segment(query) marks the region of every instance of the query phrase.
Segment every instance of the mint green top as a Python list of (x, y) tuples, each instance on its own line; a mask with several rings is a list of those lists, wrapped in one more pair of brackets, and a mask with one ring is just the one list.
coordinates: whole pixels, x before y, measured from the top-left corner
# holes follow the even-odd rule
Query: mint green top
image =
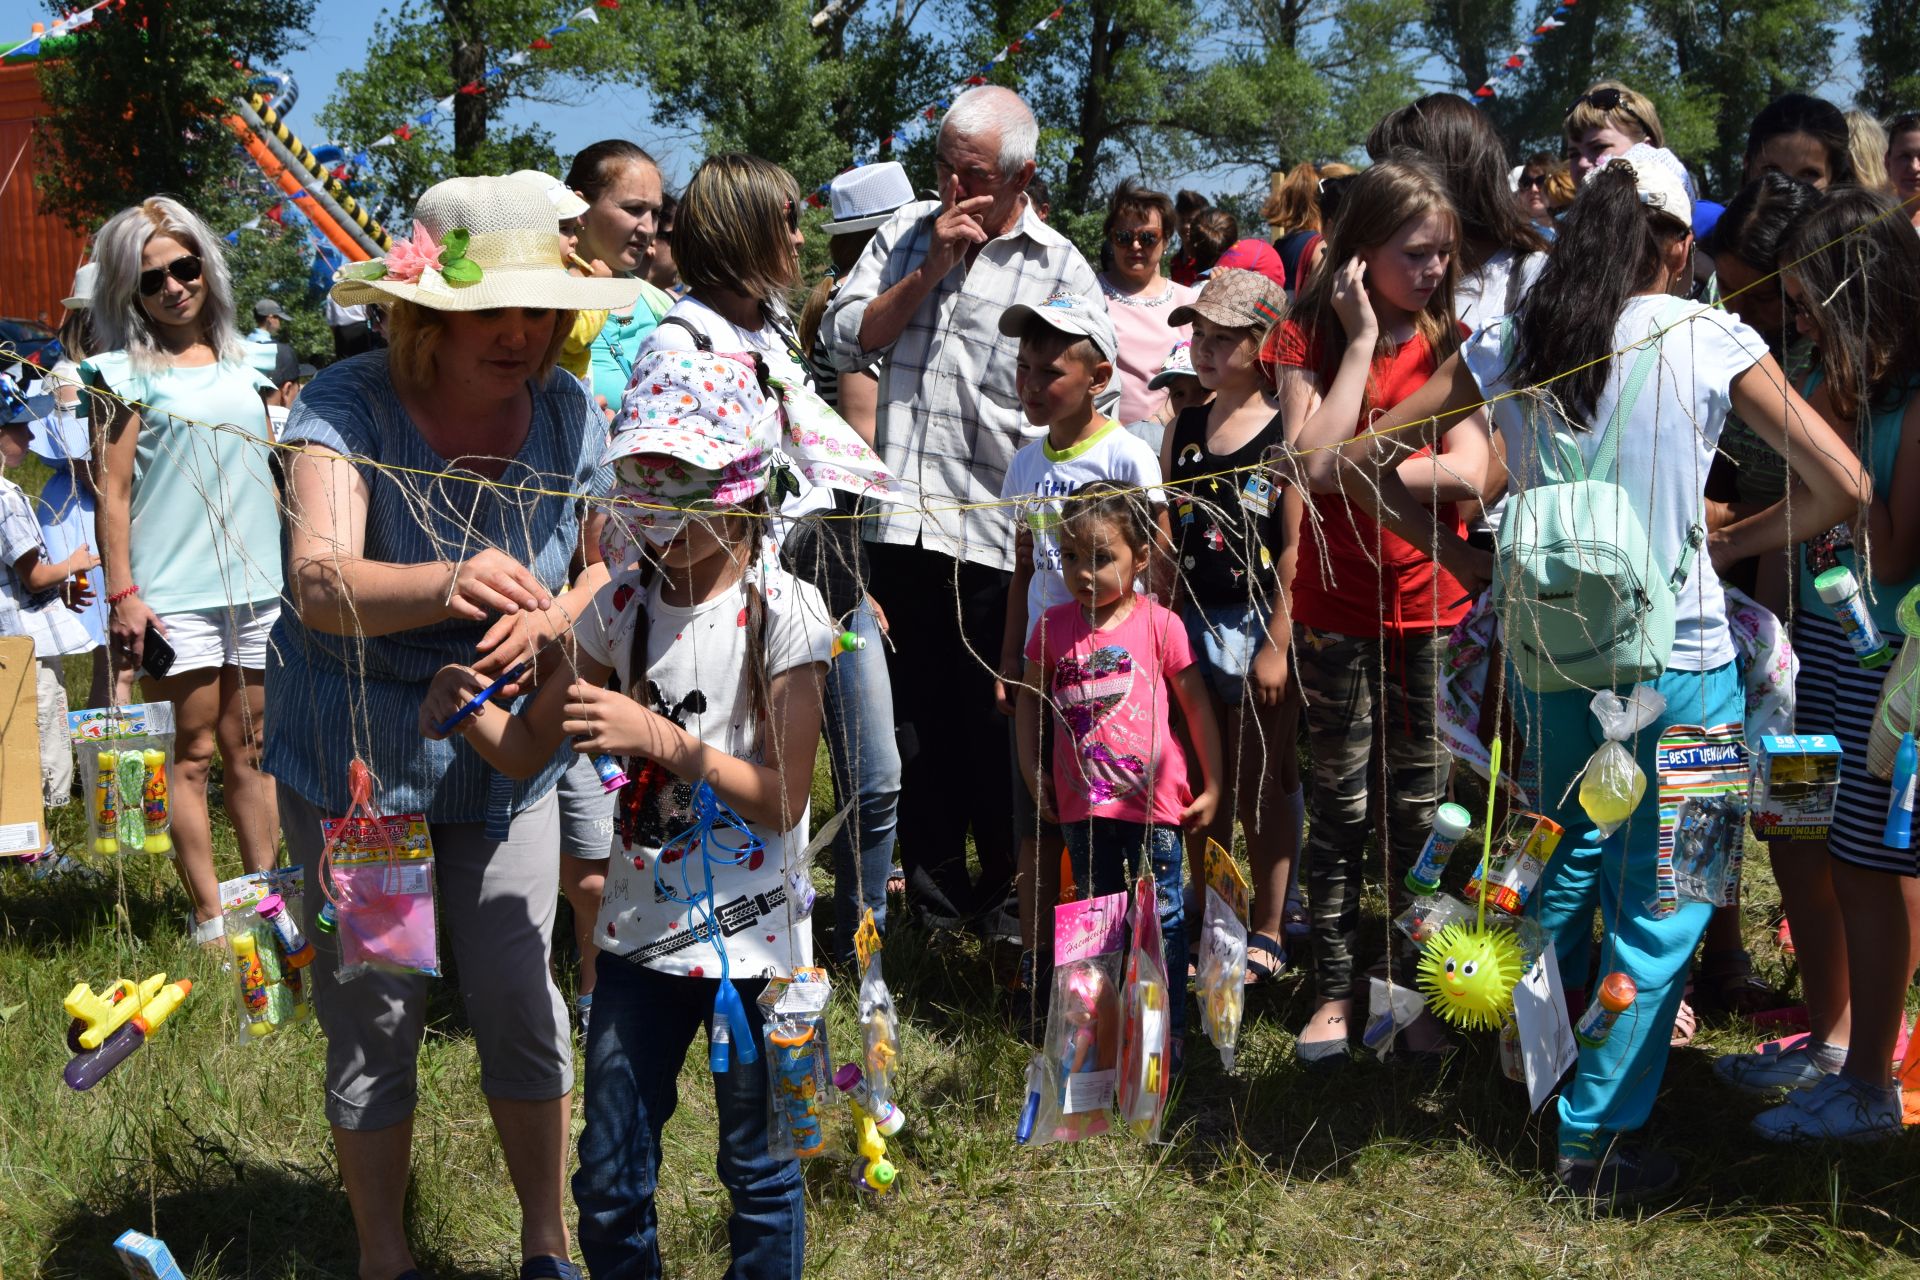
[[(230, 363), (193, 367), (169, 366), (148, 374), (136, 373), (126, 352), (99, 354), (81, 366), (82, 381), (133, 402), (140, 418), (131, 497), (130, 557), (133, 580), (147, 605), (159, 614), (260, 604), (278, 597), (283, 587), (281, 529), (273, 479), (268, 464), (270, 429), (261, 392), (272, 385), (247, 364)], [(231, 426), (236, 430), (217, 430), (202, 423)]]
[[(1920, 380), (1915, 380), (1895, 408), (1874, 412), (1865, 428), (1864, 438), (1856, 442), (1856, 452), (1868, 469), (1877, 501), (1890, 501), (1894, 471), (1900, 446), (1903, 417), (1913, 395), (1920, 394)], [(1899, 603), (1913, 587), (1920, 584), (1920, 573), (1898, 583), (1871, 581), (1853, 548), (1840, 550), (1839, 562), (1849, 568), (1861, 585), (1863, 601), (1883, 637), (1902, 635), (1895, 616)], [(1800, 572), (1799, 607), (1813, 610), (1818, 617), (1831, 619), (1833, 609), (1818, 596), (1813, 573)], [(1807, 380), (1801, 394), (1810, 399), (1824, 377), (1818, 369)]]

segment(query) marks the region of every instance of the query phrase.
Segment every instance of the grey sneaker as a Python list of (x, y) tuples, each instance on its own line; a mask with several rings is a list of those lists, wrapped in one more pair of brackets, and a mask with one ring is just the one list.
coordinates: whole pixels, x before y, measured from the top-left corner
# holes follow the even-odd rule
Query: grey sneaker
[(1894, 1137), (1901, 1132), (1903, 1111), (1899, 1087), (1875, 1088), (1839, 1072), (1824, 1078), (1809, 1089), (1792, 1094), (1786, 1103), (1762, 1113), (1753, 1120), (1753, 1130), (1761, 1137), (1773, 1142), (1872, 1141)]
[(1560, 1156), (1556, 1166), (1555, 1181), (1557, 1191), (1580, 1199), (1598, 1212), (1611, 1212), (1667, 1194), (1679, 1183), (1680, 1171), (1677, 1161), (1660, 1150), (1616, 1142), (1603, 1161), (1585, 1161)]
[(1712, 1063), (1713, 1071), (1721, 1081), (1744, 1092), (1759, 1094), (1806, 1088), (1817, 1084), (1838, 1069), (1823, 1066), (1816, 1051), (1810, 1047), (1803, 1046), (1783, 1051), (1773, 1050), (1722, 1055)]

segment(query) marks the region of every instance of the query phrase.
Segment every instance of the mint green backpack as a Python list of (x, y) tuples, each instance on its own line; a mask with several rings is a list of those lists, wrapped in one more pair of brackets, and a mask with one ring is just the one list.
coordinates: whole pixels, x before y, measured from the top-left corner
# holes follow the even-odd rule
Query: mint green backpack
[[(1632, 496), (1617, 481), (1619, 437), (1657, 364), (1665, 330), (1674, 323), (1676, 308), (1668, 307), (1648, 338), (1639, 343), (1614, 411), (1603, 430), (1591, 465), (1586, 464), (1571, 431), (1544, 420), (1548, 410), (1534, 402), (1526, 407), (1537, 456), (1537, 482), (1510, 498), (1499, 533), (1494, 605), (1504, 625), (1508, 653), (1524, 686), (1537, 692), (1624, 687), (1657, 677), (1665, 670), (1675, 638), (1675, 595), (1688, 578), (1705, 533), (1698, 517), (1690, 527), (1680, 561), (1669, 570), (1659, 565)], [(1503, 337), (1503, 357), (1511, 354), (1511, 317)]]

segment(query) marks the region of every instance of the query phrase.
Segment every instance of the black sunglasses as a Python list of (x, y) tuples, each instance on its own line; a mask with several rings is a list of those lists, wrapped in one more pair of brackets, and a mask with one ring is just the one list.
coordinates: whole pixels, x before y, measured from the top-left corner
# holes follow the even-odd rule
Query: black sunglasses
[(789, 198), (785, 203), (785, 216), (790, 232), (798, 232), (800, 224), (800, 208), (798, 202)]
[(1613, 88), (1603, 88), (1589, 92), (1576, 99), (1565, 114), (1569, 116), (1584, 103), (1604, 113), (1620, 111), (1636, 123), (1649, 142), (1655, 137), (1655, 131), (1646, 121), (1626, 100), (1621, 90)]
[(1110, 237), (1113, 245), (1120, 248), (1135, 246), (1150, 250), (1160, 245), (1162, 241), (1161, 233), (1154, 231), (1140, 231), (1128, 232), (1115, 230)]
[(1518, 180), (1517, 185), (1518, 190), (1543, 189), (1547, 180), (1545, 175), (1522, 174)]
[(139, 275), (139, 290), (142, 297), (150, 297), (162, 291), (168, 276), (183, 284), (188, 284), (200, 279), (203, 273), (203, 266), (200, 258), (192, 255), (186, 255), (172, 261), (164, 267), (145, 270)]

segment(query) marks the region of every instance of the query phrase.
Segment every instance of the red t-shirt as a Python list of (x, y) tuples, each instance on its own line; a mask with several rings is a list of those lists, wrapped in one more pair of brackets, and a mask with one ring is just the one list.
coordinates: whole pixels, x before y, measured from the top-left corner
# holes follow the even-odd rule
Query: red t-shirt
[[(1419, 549), (1383, 528), (1341, 494), (1311, 495), (1319, 529), (1301, 528), (1292, 596), (1293, 620), (1320, 630), (1362, 638), (1453, 626), (1469, 611), (1462, 586)], [(1430, 342), (1418, 334), (1390, 356), (1376, 357), (1371, 369), (1369, 393), (1356, 435), (1376, 412), (1388, 411), (1424, 384), (1438, 366)], [(1310, 337), (1290, 319), (1274, 337), (1275, 363), (1321, 372), (1318, 335)], [(1449, 503), (1455, 532), (1464, 535), (1464, 524)]]

